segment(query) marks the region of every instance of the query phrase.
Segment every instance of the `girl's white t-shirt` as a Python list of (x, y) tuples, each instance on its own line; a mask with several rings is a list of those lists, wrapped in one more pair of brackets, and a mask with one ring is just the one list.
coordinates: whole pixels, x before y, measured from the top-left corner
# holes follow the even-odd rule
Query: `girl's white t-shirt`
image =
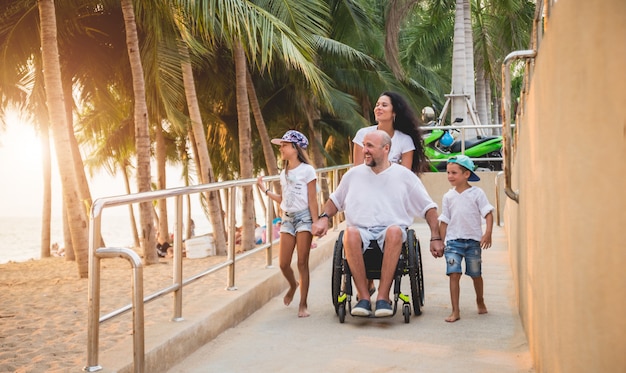
[(282, 170), (280, 174), (280, 180), (282, 191), (282, 201), (280, 206), (283, 211), (291, 213), (301, 211), (308, 208), (308, 183), (317, 179), (314, 167), (306, 163), (302, 163), (295, 168), (291, 169), (287, 174), (286, 170)]
[[(394, 130), (394, 134), (392, 138), (392, 142), (388, 158), (393, 163), (401, 163), (402, 154), (416, 149), (412, 139), (410, 136), (400, 131)], [(363, 140), (366, 134), (377, 129), (376, 125), (365, 127), (358, 130), (352, 142), (362, 147), (363, 147)]]

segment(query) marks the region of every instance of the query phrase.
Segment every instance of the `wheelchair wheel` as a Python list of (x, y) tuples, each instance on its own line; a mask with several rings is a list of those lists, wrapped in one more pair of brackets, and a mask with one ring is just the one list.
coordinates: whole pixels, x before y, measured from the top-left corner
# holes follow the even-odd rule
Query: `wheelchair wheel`
[(344, 323), (345, 322), (346, 312), (346, 304), (344, 303), (342, 303), (338, 305), (337, 310), (337, 315), (338, 313), (340, 323)]
[(410, 317), (411, 313), (409, 304), (407, 302), (403, 307), (403, 311), (404, 321), (405, 323), (409, 323), (410, 321)]
[(410, 230), (407, 236), (408, 255), (409, 265), (409, 273), (411, 292), (411, 301), (413, 305), (414, 313), (417, 316), (421, 314), (420, 306), (423, 306), (423, 295), (422, 291), (423, 287), (423, 281), (421, 278), (421, 259), (419, 259), (419, 243), (416, 238), (414, 231)]
[(422, 262), (421, 249), (420, 244), (418, 240), (416, 240), (417, 267), (418, 273), (418, 278), (419, 294), (420, 306), (424, 306), (425, 293), (424, 290), (424, 280)]
[[(340, 313), (339, 301), (339, 297), (341, 293), (344, 278), (343, 269), (343, 231), (341, 231), (335, 244), (333, 256), (332, 279), (331, 286), (332, 298), (334, 307), (337, 314), (341, 317)], [(345, 304), (343, 308), (344, 318), (345, 316)]]

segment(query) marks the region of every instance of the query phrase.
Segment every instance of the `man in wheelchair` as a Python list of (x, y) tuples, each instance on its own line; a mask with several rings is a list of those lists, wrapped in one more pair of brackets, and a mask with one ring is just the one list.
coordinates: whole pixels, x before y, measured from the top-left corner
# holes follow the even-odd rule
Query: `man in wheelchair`
[(415, 217), (425, 218), (431, 231), (430, 252), (435, 257), (442, 257), (444, 245), (439, 234), (437, 206), (430, 197), (420, 179), (412, 172), (405, 167), (391, 163), (388, 159), (388, 153), (391, 146), (391, 138), (385, 131), (375, 130), (365, 136), (363, 143), (364, 164), (353, 167), (343, 177), (335, 192), (331, 194), (317, 222), (313, 224), (313, 235), (324, 236), (328, 229), (328, 219), (340, 211), (344, 211), (346, 223), (343, 239), (345, 254), (357, 291), (358, 304), (350, 311), (353, 316), (371, 316), (372, 310), (363, 254), (368, 249), (372, 240), (376, 240), (384, 254), (374, 316), (379, 317), (391, 316), (393, 312), (389, 294), (403, 243), (406, 239), (406, 228), (412, 224)]

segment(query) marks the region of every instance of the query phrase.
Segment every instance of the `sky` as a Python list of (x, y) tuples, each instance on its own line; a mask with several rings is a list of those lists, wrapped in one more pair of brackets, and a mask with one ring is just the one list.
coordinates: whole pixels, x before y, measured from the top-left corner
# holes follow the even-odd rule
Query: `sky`
[[(20, 122), (17, 116), (9, 112), (6, 118), (7, 127), (5, 131), (0, 131), (0, 170), (2, 177), (0, 184), (0, 216), (7, 217), (41, 217), (43, 193), (42, 182), (43, 178), (40, 140), (31, 125)], [(110, 176), (105, 171), (91, 178), (87, 175), (93, 200), (103, 197), (126, 194), (123, 178)], [(52, 217), (61, 217), (61, 185), (58, 173), (57, 161), (54, 155), (54, 149), (52, 146)], [(182, 180), (176, 180), (178, 173), (175, 168), (170, 168), (168, 172), (167, 188), (183, 186)], [(119, 207), (120, 214), (127, 214), (127, 208)]]
[[(36, 217), (41, 216), (43, 193), (43, 177), (40, 140), (32, 126), (8, 119), (6, 131), (0, 132), (0, 170), (3, 176), (3, 180), (0, 184), (0, 216), (11, 217)], [(124, 194), (124, 185), (122, 180), (118, 181), (108, 175), (98, 175), (95, 179), (90, 181), (91, 192), (94, 198), (117, 194)], [(61, 187), (56, 158), (52, 158), (52, 174), (53, 216), (61, 216)]]

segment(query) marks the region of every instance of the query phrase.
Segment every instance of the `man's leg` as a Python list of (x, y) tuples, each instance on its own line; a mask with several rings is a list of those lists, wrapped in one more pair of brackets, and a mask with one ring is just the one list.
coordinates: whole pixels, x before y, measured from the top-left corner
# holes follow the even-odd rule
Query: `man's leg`
[(362, 240), (358, 228), (354, 227), (349, 227), (344, 230), (343, 242), (345, 253), (356, 288), (358, 298), (361, 299), (369, 300), (370, 298), (367, 286), (367, 281), (363, 256)]
[(364, 316), (366, 317), (371, 315), (371, 305), (363, 257), (362, 240), (358, 228), (352, 227), (348, 227), (344, 232), (344, 239), (343, 241), (345, 253), (357, 292), (357, 299), (359, 299), (356, 306), (352, 309), (351, 314), (354, 316)]
[(401, 228), (397, 226), (390, 226), (387, 230), (385, 237), (383, 260), (381, 270), (381, 275), (377, 300), (382, 300), (389, 301), (390, 299), (389, 295), (391, 287), (397, 267), (402, 245), (402, 237), (403, 237)]

